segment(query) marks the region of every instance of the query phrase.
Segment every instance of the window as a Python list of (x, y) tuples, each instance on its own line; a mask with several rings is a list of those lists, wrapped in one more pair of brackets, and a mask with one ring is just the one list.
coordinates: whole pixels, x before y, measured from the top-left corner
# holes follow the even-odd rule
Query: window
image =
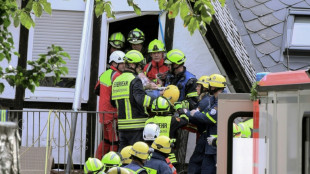
[[(38, 54), (47, 53), (47, 47), (53, 44), (61, 47), (71, 55), (71, 59), (64, 60), (68, 63), (64, 66), (68, 67), (69, 73), (65, 76), (61, 77), (61, 81), (55, 85), (51, 82), (51, 78), (47, 76), (45, 79), (40, 82), (40, 87), (37, 87), (34, 93), (32, 93), (28, 90), (26, 90), (25, 99), (27, 101), (68, 102), (73, 102), (75, 82), (78, 69), (79, 57), (84, 20), (85, 2), (82, 0), (75, 1), (61, 1), (58, 3), (52, 3), (52, 16), (45, 13), (39, 18), (35, 18), (36, 27), (29, 29), (28, 54), (28, 60), (35, 60), (39, 58)], [(86, 103), (88, 99), (89, 77), (89, 70), (90, 62), (88, 61), (86, 66), (86, 70), (84, 78), (84, 82), (82, 98), (82, 102)], [(91, 50), (91, 46), (89, 46), (88, 57), (90, 57)], [(91, 43), (91, 37), (88, 42)]]
[(289, 14), (287, 21), (287, 30), (285, 46), (285, 54), (302, 55), (306, 52), (306, 53), (310, 52), (310, 32), (309, 34), (310, 28), (310, 14), (309, 10), (291, 10), (290, 9)]

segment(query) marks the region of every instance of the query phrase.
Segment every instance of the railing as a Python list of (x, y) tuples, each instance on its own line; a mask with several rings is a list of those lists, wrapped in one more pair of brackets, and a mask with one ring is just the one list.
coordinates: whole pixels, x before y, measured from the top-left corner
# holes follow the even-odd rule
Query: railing
[[(46, 148), (49, 153), (43, 154), (45, 158), (45, 163), (51, 156), (54, 160), (54, 166), (53, 164), (54, 171), (59, 172), (66, 169), (67, 156), (69, 147), (69, 143), (71, 140), (70, 134), (71, 122), (71, 115), (73, 115), (74, 111), (65, 110), (61, 111), (35, 110), (25, 110), (20, 111), (18, 110), (9, 110), (7, 113), (8, 117), (8, 121), (18, 122), (19, 128), (19, 132), (21, 136), (21, 149), (20, 154), (21, 160), (27, 152), (39, 152), (41, 151), (38, 149)], [(85, 161), (89, 157), (94, 157), (98, 146), (102, 138), (102, 131), (104, 125), (99, 123), (99, 114), (106, 114), (97, 112), (82, 111), (77, 113), (77, 124), (73, 152), (71, 156), (73, 165), (71, 169), (76, 169), (81, 170)], [(21, 170), (23, 170), (23, 161), (21, 161)], [(39, 154), (33, 154), (34, 157)]]

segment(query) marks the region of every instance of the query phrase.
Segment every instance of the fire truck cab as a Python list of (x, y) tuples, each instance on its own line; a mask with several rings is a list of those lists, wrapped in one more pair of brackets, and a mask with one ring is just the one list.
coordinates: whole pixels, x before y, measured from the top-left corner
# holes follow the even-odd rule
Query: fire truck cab
[[(257, 90), (257, 100), (254, 101), (250, 100), (250, 94), (220, 94), (218, 102), (218, 133), (217, 156), (217, 173), (222, 174), (234, 174), (238, 173), (251, 174), (310, 174), (310, 70), (302, 70), (296, 71), (273, 73), (266, 74), (258, 83)], [(253, 117), (253, 129), (251, 138), (233, 138), (233, 123), (239, 118), (245, 117)]]

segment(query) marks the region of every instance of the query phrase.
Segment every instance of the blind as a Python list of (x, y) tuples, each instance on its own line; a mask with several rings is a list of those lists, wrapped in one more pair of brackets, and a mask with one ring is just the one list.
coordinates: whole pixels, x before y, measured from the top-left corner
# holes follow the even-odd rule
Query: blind
[(83, 26), (84, 12), (82, 11), (67, 11), (53, 10), (51, 15), (44, 12), (40, 18), (36, 17), (35, 21), (36, 25), (34, 29), (33, 46), (32, 54), (33, 56), (33, 60), (36, 60), (40, 57), (37, 55), (47, 53), (47, 47), (53, 44), (61, 47), (71, 56), (71, 60), (65, 58), (64, 60), (68, 63), (64, 66), (68, 67), (69, 73), (65, 76), (71, 78), (76, 78), (78, 67), (80, 49), (82, 33)]

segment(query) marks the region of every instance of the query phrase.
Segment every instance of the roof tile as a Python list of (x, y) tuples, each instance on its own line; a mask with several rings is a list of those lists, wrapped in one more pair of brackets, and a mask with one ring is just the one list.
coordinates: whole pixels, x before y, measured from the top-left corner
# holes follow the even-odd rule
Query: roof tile
[(244, 10), (247, 9), (240, 5), (240, 4), (237, 0), (233, 1), (236, 3), (234, 3), (238, 10)]
[(307, 2), (301, 2), (292, 6), (292, 7), (299, 8), (309, 8), (310, 6), (310, 0), (307, 4)]
[(269, 67), (275, 66), (277, 64), (271, 57), (267, 55), (268, 56), (264, 56), (260, 58), (260, 60), (263, 66), (268, 68)]
[(247, 29), (253, 32), (259, 31), (266, 28), (266, 26), (265, 26), (257, 19), (247, 22), (245, 22), (245, 25)]
[(240, 4), (242, 6), (246, 8), (250, 8), (254, 6), (259, 5), (259, 3), (254, 0), (237, 0)]
[(264, 56), (266, 54), (263, 54), (257, 50), (256, 51), (256, 56), (259, 58)]
[(282, 22), (280, 23), (275, 25), (271, 27), (275, 32), (282, 34), (284, 30), (284, 22)]
[(268, 40), (272, 39), (282, 34), (280, 34), (276, 32), (270, 28), (266, 28), (266, 29), (259, 31), (258, 33), (263, 39)]
[(282, 47), (282, 43), (283, 37), (281, 34), (280, 36), (270, 40), (271, 43), (276, 46), (280, 48)]
[(256, 47), (260, 53), (261, 52), (263, 54), (269, 54), (277, 50), (278, 48), (279, 50), (279, 48), (275, 46), (270, 42), (265, 42), (261, 44), (256, 46)]
[(263, 3), (270, 0), (255, 0), (260, 3)]
[(285, 4), (290, 6), (298, 3), (304, 0), (279, 0)]
[(240, 14), (242, 18), (243, 21), (249, 21), (254, 19), (258, 17), (257, 16), (253, 14), (251, 10), (247, 9), (242, 11), (241, 10)]
[(256, 15), (259, 16), (263, 16), (272, 12), (274, 11), (272, 10), (267, 7), (265, 6), (267, 5), (262, 4), (257, 6), (256, 6), (252, 8), (251, 7), (251, 11)]
[(268, 68), (269, 71), (272, 72), (280, 72), (287, 71), (287, 69), (285, 65), (281, 63), (280, 63), (276, 65)]
[(305, 68), (309, 66), (309, 63), (303, 62), (296, 62), (293, 61), (289, 62), (289, 69), (294, 70), (304, 69)]
[(267, 40), (265, 40), (262, 38), (256, 33), (252, 34), (250, 34), (251, 39), (252, 41), (255, 45), (260, 44), (266, 41)]
[(259, 21), (263, 24), (267, 26), (271, 26), (275, 24), (280, 23), (281, 21), (275, 17), (273, 16), (275, 15), (269, 14), (268, 15), (258, 18)]
[(278, 63), (281, 59), (281, 51), (279, 48), (278, 50), (274, 51), (276, 52), (270, 53), (270, 55), (274, 60), (274, 61)]
[(287, 9), (283, 9), (279, 10), (273, 13), (274, 16), (278, 19), (282, 21), (284, 21), (286, 19), (287, 15)]
[(271, 9), (275, 10), (279, 10), (288, 7), (282, 3), (278, 0), (272, 0), (270, 1), (265, 3), (266, 6)]

